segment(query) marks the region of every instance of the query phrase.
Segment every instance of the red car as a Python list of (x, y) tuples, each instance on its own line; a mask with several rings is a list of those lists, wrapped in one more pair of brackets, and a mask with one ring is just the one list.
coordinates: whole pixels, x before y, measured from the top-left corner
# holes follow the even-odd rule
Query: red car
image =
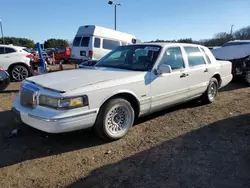
[(69, 60), (71, 55), (71, 51), (69, 47), (65, 47), (67, 48), (57, 50), (56, 52), (55, 50), (55, 60), (60, 62), (61, 63), (67, 63)]

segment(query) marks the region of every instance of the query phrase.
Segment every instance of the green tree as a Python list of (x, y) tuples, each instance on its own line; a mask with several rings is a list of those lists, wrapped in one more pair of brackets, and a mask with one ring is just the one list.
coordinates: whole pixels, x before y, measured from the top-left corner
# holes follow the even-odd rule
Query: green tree
[(177, 42), (182, 43), (193, 43), (193, 42), (192, 38), (188, 38), (184, 39), (181, 39), (177, 40)]
[[(7, 44), (12, 44), (16, 46), (20, 46), (29, 48), (33, 48), (35, 44), (33, 40), (25, 38), (9, 37), (4, 37), (4, 43)], [(2, 40), (0, 40), (0, 44), (2, 44)]]
[(44, 46), (46, 48), (64, 48), (69, 46), (69, 44), (67, 40), (60, 39), (56, 39), (52, 38), (53, 39), (47, 39), (49, 40), (45, 41)]
[(216, 34), (215, 34), (213, 38), (212, 39), (204, 40), (200, 43), (206, 46), (220, 46), (233, 39), (233, 37), (231, 36), (232, 35), (225, 32), (221, 32)]

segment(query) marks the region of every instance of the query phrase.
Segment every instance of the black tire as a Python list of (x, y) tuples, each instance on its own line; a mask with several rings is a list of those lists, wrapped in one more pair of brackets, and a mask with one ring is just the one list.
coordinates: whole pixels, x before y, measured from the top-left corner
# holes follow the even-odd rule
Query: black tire
[(60, 59), (59, 64), (62, 63), (60, 64), (65, 64), (65, 59)]
[[(29, 78), (30, 72), (29, 70), (26, 66), (22, 65), (15, 65), (10, 69), (9, 73), (11, 77), (12, 80), (17, 81), (21, 81), (27, 78), (28, 76)], [(25, 71), (25, 75), (19, 76), (21, 77), (17, 76), (16, 71), (18, 70), (22, 70), (24, 71), (23, 74)], [(21, 72), (23, 71), (19, 71)]]
[[(126, 100), (122, 98), (115, 98), (106, 102), (101, 108), (98, 115), (97, 120), (94, 126), (94, 128), (99, 137), (100, 137), (105, 140), (110, 141), (118, 140), (126, 135), (130, 127), (133, 125), (135, 117), (135, 113), (133, 108), (131, 104)], [(109, 122), (110, 122), (111, 126), (113, 126), (113, 124), (112, 124), (115, 118), (115, 117), (118, 113), (118, 112), (112, 117), (112, 121), (111, 119), (111, 115), (110, 115), (113, 111), (113, 107), (115, 111), (116, 108), (115, 107), (120, 108), (118, 107), (123, 108), (130, 114), (127, 118), (127, 119), (123, 117), (118, 119), (118, 121), (123, 118), (126, 120), (121, 120), (123, 122), (127, 122), (124, 124), (127, 124), (123, 131), (122, 129), (120, 134), (114, 135), (111, 134), (107, 127)], [(107, 118), (111, 121), (106, 121), (107, 119)]]
[[(206, 91), (202, 96), (201, 99), (203, 103), (208, 104), (209, 104), (215, 101), (216, 95), (217, 97), (219, 87), (218, 80), (216, 78), (212, 78), (210, 81)], [(214, 93), (211, 95), (210, 93), (211, 89), (212, 89)], [(214, 89), (211, 88), (213, 87)]]
[(250, 72), (247, 72), (244, 78), (245, 81), (248, 86), (250, 85)]

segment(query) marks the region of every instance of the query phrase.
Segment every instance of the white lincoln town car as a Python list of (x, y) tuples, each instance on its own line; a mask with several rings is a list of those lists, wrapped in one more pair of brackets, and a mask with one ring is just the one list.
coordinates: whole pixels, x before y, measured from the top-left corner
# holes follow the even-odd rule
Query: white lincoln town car
[(22, 84), (20, 90), (20, 94), (15, 97), (13, 104), (13, 110), (24, 123), (39, 130), (50, 133), (59, 133), (72, 131), (89, 128), (93, 127), (100, 137), (110, 140), (116, 140), (125, 136), (129, 129), (133, 124), (135, 119), (139, 117), (195, 98), (199, 98), (206, 103), (210, 103), (214, 101), (219, 89), (227, 84), (232, 80), (231, 67), (231, 63), (227, 61), (217, 61), (208, 48), (199, 45), (174, 43), (144, 43), (132, 45), (121, 46), (111, 52), (98, 61), (96, 65), (77, 69), (46, 74), (27, 78)]

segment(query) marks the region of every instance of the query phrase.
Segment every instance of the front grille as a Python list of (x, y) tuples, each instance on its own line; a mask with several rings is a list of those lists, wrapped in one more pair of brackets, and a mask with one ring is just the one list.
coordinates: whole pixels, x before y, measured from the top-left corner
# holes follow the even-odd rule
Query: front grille
[(21, 88), (20, 97), (20, 101), (21, 105), (34, 108), (36, 105), (36, 92), (31, 90), (29, 90), (25, 88)]

